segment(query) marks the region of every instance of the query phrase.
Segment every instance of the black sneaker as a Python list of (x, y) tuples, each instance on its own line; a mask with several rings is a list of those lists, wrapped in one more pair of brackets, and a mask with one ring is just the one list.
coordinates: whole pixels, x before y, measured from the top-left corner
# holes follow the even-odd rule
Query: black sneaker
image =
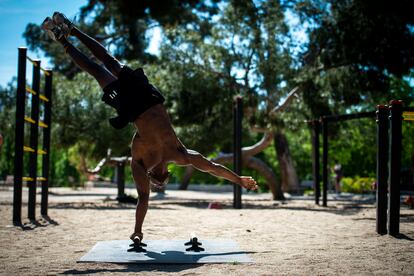
[(51, 38), (56, 41), (58, 41), (64, 34), (59, 26), (56, 25), (50, 17), (46, 17), (41, 26), (41, 28), (47, 32), (50, 38)]
[(52, 17), (53, 21), (56, 25), (60, 27), (65, 34), (66, 38), (70, 33), (74, 25), (64, 14), (56, 11), (53, 15)]

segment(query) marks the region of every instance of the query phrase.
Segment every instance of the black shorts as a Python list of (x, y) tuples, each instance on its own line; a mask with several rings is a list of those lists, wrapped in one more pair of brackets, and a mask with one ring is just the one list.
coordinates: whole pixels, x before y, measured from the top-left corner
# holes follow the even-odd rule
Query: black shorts
[[(165, 100), (161, 93), (152, 85), (149, 82), (142, 68), (134, 70), (127, 66), (123, 66), (119, 74), (118, 79), (104, 88), (104, 93), (102, 100), (117, 110), (119, 117), (117, 121), (122, 122), (123, 126), (121, 128), (129, 122), (133, 122), (143, 113), (151, 107), (158, 104), (162, 104)], [(114, 127), (120, 128), (116, 126), (111, 122)]]

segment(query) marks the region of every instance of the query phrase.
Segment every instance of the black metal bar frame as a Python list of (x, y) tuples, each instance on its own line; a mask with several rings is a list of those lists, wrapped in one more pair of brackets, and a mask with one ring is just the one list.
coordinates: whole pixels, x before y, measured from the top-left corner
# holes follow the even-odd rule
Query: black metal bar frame
[(327, 192), (329, 179), (328, 166), (328, 150), (329, 152), (328, 143), (328, 121), (323, 118), (322, 119), (322, 127), (323, 141), (322, 166), (322, 176), (323, 180), (322, 191), (322, 206), (326, 207), (327, 205)]
[[(233, 111), (234, 135), (234, 154), (233, 156), (234, 170), (236, 174), (241, 175), (242, 167), (242, 128), (243, 106), (242, 97), (238, 95), (235, 99)], [(242, 190), (240, 185), (234, 183), (233, 190), (233, 207), (236, 209), (242, 209)]]
[(390, 142), (390, 160), (389, 173), (388, 202), (388, 233), (394, 236), (399, 234), (400, 210), (400, 178), (401, 160), (402, 138), (402, 123), (403, 119), (402, 114), (403, 110), (401, 101), (393, 100), (390, 104)]
[(21, 215), (22, 197), (23, 163), (24, 132), (24, 123), (26, 91), (25, 92), (26, 80), (26, 62), (27, 48), (18, 48), (18, 64), (17, 81), (16, 110), (15, 119), (16, 123), (15, 130), (15, 145), (14, 168), (14, 180), (13, 203), (13, 220), (14, 224), (21, 224)]
[(29, 177), (32, 179), (28, 181), (29, 194), (28, 197), (28, 218), (31, 220), (35, 220), (36, 200), (37, 173), (38, 142), (38, 138), (39, 128), (37, 123), (39, 120), (39, 103), (40, 81), (40, 61), (37, 60), (33, 62), (32, 90), (37, 93), (31, 95), (31, 117), (36, 123), (30, 125), (30, 147), (35, 150), (29, 156)]
[[(48, 199), (49, 173), (51, 121), (52, 91), (52, 71), (41, 68), (40, 61), (31, 59), (27, 55), (27, 48), (21, 46), (18, 50), (18, 68), (16, 104), (16, 108), (15, 145), (14, 174), (13, 209), (13, 223), (16, 225), (21, 225), (22, 193), (23, 179), (27, 180), (27, 184), (29, 189), (28, 202), (28, 217), (31, 221), (36, 219), (36, 190), (38, 180), (42, 181), (41, 210), (41, 215), (47, 215)], [(26, 87), (26, 60), (29, 60), (33, 65), (32, 87)], [(29, 149), (30, 154), (29, 159), (29, 177), (23, 177), (24, 166), (23, 165), (24, 160), (23, 156), (25, 149)], [(26, 119), (30, 124), (30, 140), (28, 148), (24, 143), (24, 126)], [(30, 117), (25, 118), (26, 96), (26, 91), (31, 93), (31, 113)], [(38, 154), (42, 154), (42, 178), (37, 177), (37, 159)], [(40, 94), (40, 72), (43, 71), (45, 76), (44, 96)], [(43, 127), (43, 150), (38, 150), (39, 127)], [(44, 104), (44, 122), (39, 121), (39, 109), (40, 99)]]
[(319, 140), (320, 132), (320, 123), (318, 120), (314, 120), (313, 122), (312, 120), (312, 152), (313, 174), (314, 188), (315, 204), (319, 205), (320, 191), (320, 154), (319, 150), (320, 146), (320, 138)]
[(42, 177), (45, 179), (42, 181), (41, 206), (41, 215), (48, 216), (48, 203), (49, 173), (50, 151), (51, 124), (52, 123), (51, 119), (52, 97), (52, 92), (53, 72), (50, 70), (46, 70), (47, 74), (45, 74), (45, 82), (44, 93), (46, 98), (48, 98), (48, 102), (44, 102), (44, 123), (49, 127), (43, 128), (43, 149), (47, 152), (42, 157)]
[(117, 162), (116, 165), (116, 177), (118, 193), (117, 198), (120, 199), (125, 197), (125, 161), (121, 161), (123, 162)]
[(388, 142), (388, 133), (389, 125), (388, 121), (389, 111), (388, 107), (383, 105), (379, 105), (376, 112), (377, 116), (377, 163), (376, 200), (377, 204), (376, 215), (376, 230), (378, 234), (387, 234), (387, 206), (388, 198), (387, 200), (388, 178)]
[[(334, 122), (350, 120), (355, 119), (375, 117), (376, 115), (375, 111), (370, 112), (363, 112), (351, 114), (333, 115), (322, 116), (320, 119), (320, 123), (322, 124), (322, 144), (323, 148), (322, 157), (322, 206), (327, 207), (327, 191), (329, 182), (328, 161), (329, 142), (328, 139), (328, 128), (329, 122)], [(315, 173), (315, 167), (320, 167), (316, 163), (319, 163), (319, 159), (313, 158), (313, 162), (317, 162), (315, 163), (313, 165), (314, 169), (314, 185), (315, 183), (315, 179), (317, 175)], [(319, 198), (320, 197), (316, 198), (317, 192), (315, 189), (315, 203), (318, 204), (319, 202)], [(313, 149), (313, 152), (316, 153), (316, 149)]]

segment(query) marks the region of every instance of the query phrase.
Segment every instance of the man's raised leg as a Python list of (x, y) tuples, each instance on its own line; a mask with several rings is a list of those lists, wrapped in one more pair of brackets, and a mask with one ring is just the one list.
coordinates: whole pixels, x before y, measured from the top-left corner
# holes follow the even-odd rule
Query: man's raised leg
[(59, 12), (55, 12), (53, 16), (53, 21), (60, 26), (64, 26), (68, 30), (70, 35), (72, 35), (76, 37), (91, 51), (93, 55), (101, 61), (109, 71), (117, 77), (123, 65), (105, 49), (105, 47), (93, 38), (83, 32), (75, 26), (74, 26), (72, 22), (66, 18), (66, 16)]
[(122, 65), (116, 58), (109, 54), (105, 47), (93, 38), (86, 34), (76, 27), (73, 27), (70, 34), (77, 38), (91, 51), (93, 55), (101, 61), (109, 71), (116, 76), (118, 76), (120, 71), (121, 71)]
[(99, 65), (91, 60), (70, 43), (66, 38), (62, 37), (58, 41), (62, 44), (65, 49), (65, 51), (78, 66), (83, 70), (87, 72), (95, 78), (98, 82), (101, 88), (105, 88), (109, 84), (113, 82), (117, 79), (114, 75), (105, 68)]

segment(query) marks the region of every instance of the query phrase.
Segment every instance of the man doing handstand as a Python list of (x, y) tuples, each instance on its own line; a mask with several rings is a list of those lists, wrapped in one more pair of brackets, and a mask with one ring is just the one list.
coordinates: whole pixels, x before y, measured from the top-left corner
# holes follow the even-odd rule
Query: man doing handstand
[[(171, 124), (169, 117), (163, 104), (164, 98), (158, 90), (150, 84), (142, 69), (133, 70), (120, 62), (106, 51), (104, 47), (94, 39), (81, 31), (61, 13), (55, 11), (53, 18), (47, 17), (41, 27), (47, 31), (50, 37), (61, 44), (65, 51), (76, 64), (95, 78), (104, 92), (101, 100), (117, 110), (118, 116), (109, 120), (112, 126), (118, 129), (125, 127), (131, 121), (137, 129), (132, 141), (131, 151), (132, 159), (131, 165), (133, 178), (137, 189), (139, 198), (136, 208), (136, 216), (134, 232), (130, 238), (135, 242), (143, 240), (142, 226), (148, 207), (150, 188), (150, 182), (163, 186), (168, 180), (167, 163), (172, 162), (176, 164), (185, 166), (192, 165), (197, 169), (228, 180), (247, 189), (257, 190), (256, 181), (250, 176), (239, 176), (224, 166), (212, 162), (197, 152), (186, 148), (178, 138)], [(67, 36), (74, 36), (80, 40), (104, 66), (97, 64), (82, 53), (67, 40)]]

